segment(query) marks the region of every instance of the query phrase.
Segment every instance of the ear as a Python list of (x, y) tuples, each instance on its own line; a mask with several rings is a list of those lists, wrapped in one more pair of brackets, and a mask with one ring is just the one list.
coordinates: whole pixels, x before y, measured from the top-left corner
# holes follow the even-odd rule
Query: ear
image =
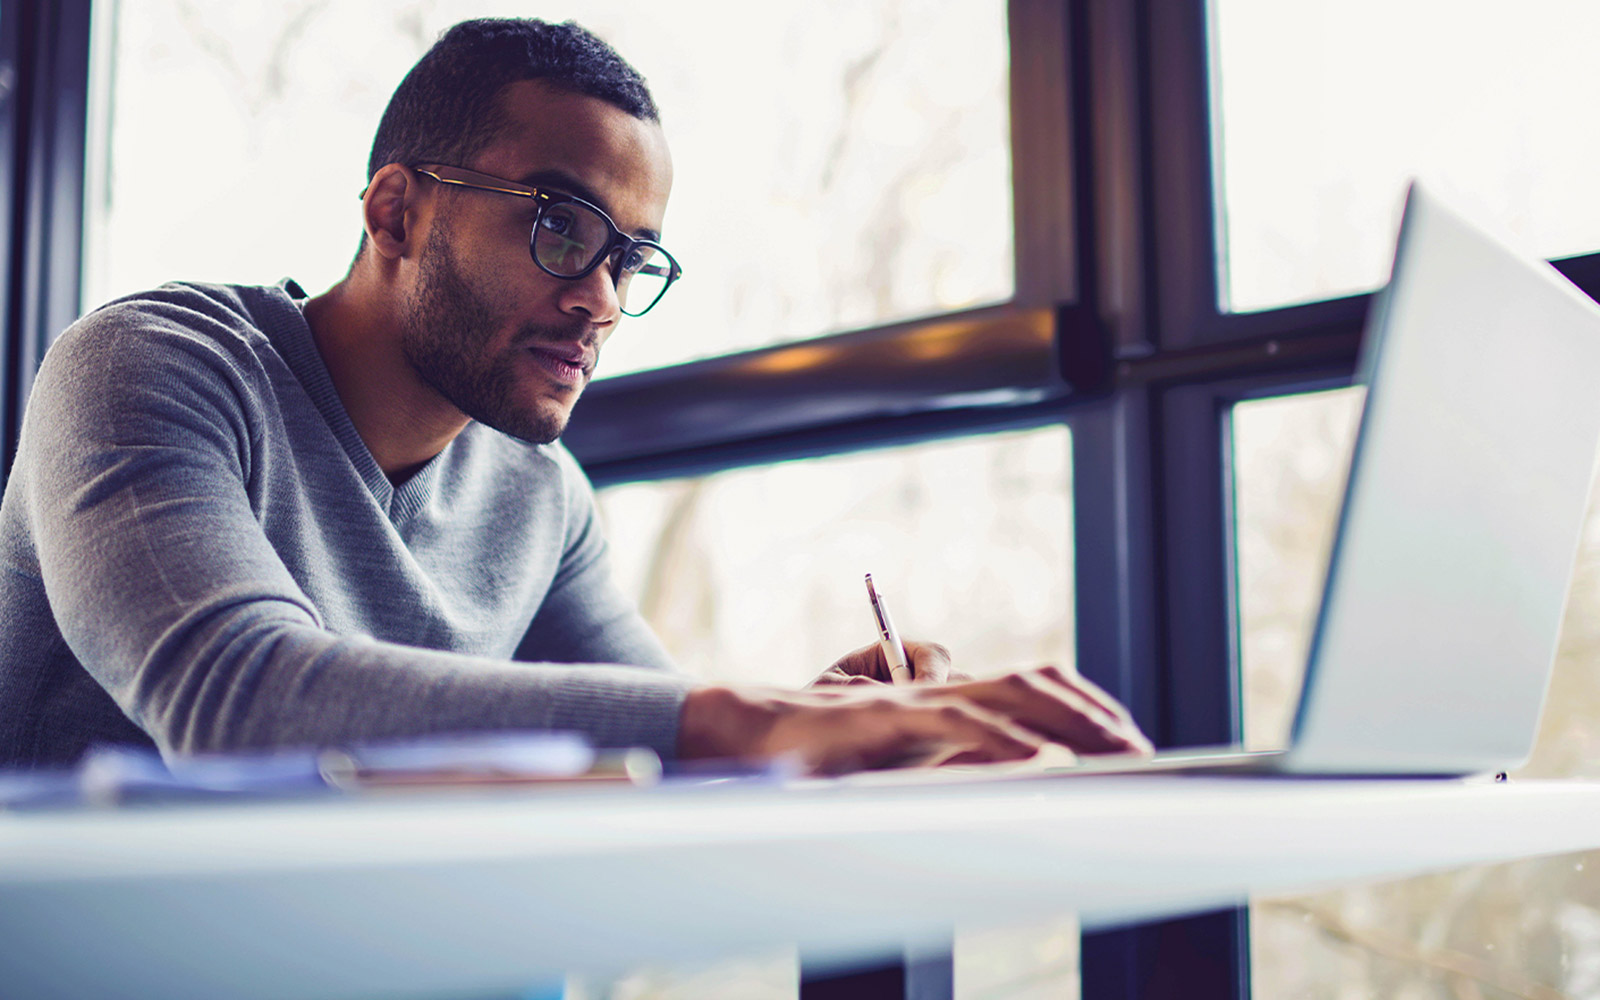
[(378, 170), (362, 195), (364, 224), (369, 242), (378, 253), (386, 258), (397, 259), (416, 249), (420, 218), (419, 209), (423, 193), (423, 182), (412, 170), (398, 163), (389, 163)]

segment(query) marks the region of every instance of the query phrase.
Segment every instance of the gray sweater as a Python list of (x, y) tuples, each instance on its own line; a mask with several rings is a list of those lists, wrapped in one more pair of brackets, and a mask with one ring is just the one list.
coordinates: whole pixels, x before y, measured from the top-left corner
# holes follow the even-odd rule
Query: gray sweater
[(611, 581), (591, 488), (563, 446), (530, 446), (475, 423), (400, 488), (391, 486), (346, 415), (300, 310), (301, 291), (287, 283), (266, 288), (176, 284), (107, 305), (74, 324), (49, 351), (34, 383), (0, 517), (0, 767), (68, 763), (94, 742), (154, 744), (166, 754), (347, 743), (442, 732), (520, 728), (578, 730), (601, 746), (642, 745), (671, 754), (683, 697), (694, 682), (675, 672), (659, 642)]

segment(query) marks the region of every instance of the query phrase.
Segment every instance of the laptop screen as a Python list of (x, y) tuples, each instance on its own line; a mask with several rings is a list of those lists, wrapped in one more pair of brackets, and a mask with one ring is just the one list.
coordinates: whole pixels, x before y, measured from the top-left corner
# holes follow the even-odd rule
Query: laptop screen
[(1295, 767), (1358, 772), (1462, 773), (1507, 768), (1527, 757), (1533, 742), (1554, 656), (1567, 587), (1583, 523), (1600, 429), (1600, 308), (1548, 265), (1514, 253), (1414, 185), (1408, 197), (1391, 283), (1374, 303), (1363, 344), (1362, 372), (1368, 388), (1291, 747)]

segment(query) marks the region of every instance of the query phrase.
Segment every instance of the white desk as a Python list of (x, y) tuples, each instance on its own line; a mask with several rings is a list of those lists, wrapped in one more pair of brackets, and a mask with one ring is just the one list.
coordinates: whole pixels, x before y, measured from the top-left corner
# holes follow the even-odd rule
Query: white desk
[(175, 806), (96, 812), (0, 815), (0, 995), (84, 997), (399, 997), (511, 992), (536, 976), (567, 969), (605, 973), (657, 962), (679, 963), (800, 945), (809, 957), (894, 958), (906, 943), (947, 941), (954, 924), (999, 923), (1077, 911), (1088, 928), (1241, 902), (1245, 897), (1600, 846), (1600, 784), (1292, 781), (1135, 776), (880, 788), (718, 787), (317, 800), (297, 803)]

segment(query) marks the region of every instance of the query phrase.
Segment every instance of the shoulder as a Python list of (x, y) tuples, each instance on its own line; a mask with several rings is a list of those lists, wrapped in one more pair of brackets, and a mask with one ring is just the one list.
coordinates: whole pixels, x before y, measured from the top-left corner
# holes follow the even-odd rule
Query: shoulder
[(272, 392), (267, 357), (273, 350), (263, 330), (262, 315), (271, 311), (275, 294), (284, 309), (296, 310), (284, 289), (176, 283), (109, 302), (76, 321), (52, 344), (41, 363), (30, 392), (29, 410), (38, 410), (41, 418), (61, 419), (76, 412), (83, 419), (118, 426), (136, 416), (195, 411), (213, 415), (254, 410), (265, 404)]
[(69, 327), (56, 342), (65, 348), (80, 349), (104, 343), (116, 343), (124, 346), (137, 341), (188, 341), (211, 344), (226, 350), (238, 345), (260, 346), (264, 341), (262, 314), (270, 312), (276, 298), (289, 310), (295, 308), (282, 288), (184, 283), (170, 283), (155, 289), (122, 297), (94, 309)]
[(182, 283), (175, 283), (116, 299), (89, 312), (65, 330), (46, 353), (46, 364), (93, 361), (109, 355), (123, 360), (124, 364), (138, 364), (154, 356), (196, 360), (230, 358), (241, 360), (261, 351), (267, 344), (259, 316), (275, 291), (290, 309), (295, 308), (281, 289)]
[(39, 373), (46, 380), (113, 382), (139, 378), (158, 382), (220, 376), (233, 383), (260, 371), (262, 355), (274, 351), (265, 331), (272, 322), (282, 322), (279, 312), (297, 313), (296, 307), (282, 287), (231, 286), (173, 282), (156, 289), (119, 298), (94, 309), (66, 329), (47, 351)]

